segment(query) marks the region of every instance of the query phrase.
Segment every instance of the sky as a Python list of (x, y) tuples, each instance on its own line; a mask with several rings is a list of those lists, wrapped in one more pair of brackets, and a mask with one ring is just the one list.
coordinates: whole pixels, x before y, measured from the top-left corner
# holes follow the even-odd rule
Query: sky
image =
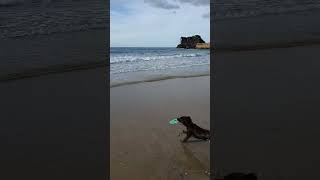
[(111, 7), (110, 16), (111, 24), (110, 29), (111, 47), (176, 47), (180, 40), (181, 36), (201, 35), (204, 41), (209, 42), (210, 38), (210, 3), (209, 5), (210, 0), (111, 0)]

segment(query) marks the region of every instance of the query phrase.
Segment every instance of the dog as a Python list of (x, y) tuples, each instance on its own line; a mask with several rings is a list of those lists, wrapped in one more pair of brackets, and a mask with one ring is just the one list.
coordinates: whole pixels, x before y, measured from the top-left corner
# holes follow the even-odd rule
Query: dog
[(210, 140), (210, 131), (202, 128), (193, 123), (191, 118), (188, 116), (183, 116), (176, 119), (186, 127), (187, 131), (183, 130), (183, 134), (184, 132), (186, 135), (186, 137), (181, 141), (183, 142), (187, 142), (187, 141), (190, 137), (194, 137), (198, 139), (205, 140)]

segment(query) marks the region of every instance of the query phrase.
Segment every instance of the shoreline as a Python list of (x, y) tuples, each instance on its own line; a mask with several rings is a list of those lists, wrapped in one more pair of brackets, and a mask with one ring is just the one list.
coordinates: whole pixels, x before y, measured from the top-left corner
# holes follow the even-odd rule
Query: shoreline
[(225, 48), (211, 48), (215, 51), (224, 52), (232, 52), (251, 51), (255, 51), (273, 49), (282, 49), (300, 47), (308, 47), (319, 46), (320, 48), (320, 38), (319, 40), (301, 41), (294, 42), (280, 43), (273, 43), (261, 45), (245, 46), (233, 46)]
[(37, 68), (28, 70), (23, 72), (15, 73), (11, 73), (3, 75), (0, 75), (0, 82), (5, 82), (19, 80), (29, 78), (44, 76), (52, 74), (56, 74), (68, 72), (72, 71), (85, 70), (94, 69), (98, 68), (105, 67), (107, 68), (107, 64), (104, 62), (91, 62), (93, 63), (75, 64), (57, 65), (44, 68)]
[[(300, 11), (302, 12), (273, 14), (246, 18), (234, 18), (222, 20), (216, 20), (214, 23), (214, 32), (212, 36), (215, 37), (213, 43), (216, 49), (231, 49), (235, 50), (258, 49), (263, 49), (279, 47), (290, 47), (313, 44), (320, 44), (320, 33), (319, 35), (320, 27), (318, 22), (318, 18), (320, 15), (320, 11)], [(250, 33), (247, 32), (254, 32), (254, 36)]]
[[(8, 73), (0, 75), (0, 83), (5, 82), (14, 81), (23, 79), (36, 77), (45, 76), (52, 74), (57, 74), (67, 72), (83, 70), (92, 69), (103, 67), (108, 68), (110, 64), (106, 61), (100, 61), (98, 62), (93, 62), (74, 64), (71, 63), (69, 64), (54, 65), (46, 67), (36, 68), (32, 68), (19, 72)], [(268, 45), (260, 46), (236, 47), (232, 48), (213, 48), (213, 51), (218, 52), (231, 52), (229, 53), (235, 52), (256, 51), (263, 50), (282, 49), (286, 49), (304, 47), (306, 48), (311, 47), (320, 47), (320, 42), (314, 42), (305, 42), (287, 43), (276, 45), (272, 44)], [(115, 84), (110, 84), (110, 88), (139, 83), (159, 81), (163, 80), (181, 78), (188, 78), (206, 76), (210, 76), (210, 72), (209, 74), (178, 76), (172, 76), (147, 80), (141, 80), (130, 82), (126, 82)]]
[(186, 79), (190, 78), (203, 77), (210, 76), (210, 72), (209, 74), (192, 75), (180, 76), (171, 76), (160, 78), (162, 77), (146, 80), (141, 80), (129, 82), (125, 82), (111, 85), (110, 83), (110, 88), (115, 88), (117, 87), (126, 86), (143, 83), (148, 83), (164, 81), (168, 80), (177, 79)]
[(0, 68), (0, 81), (7, 81), (11, 79), (18, 79), (56, 73), (59, 72), (69, 71), (81, 69), (90, 69), (99, 66), (108, 66), (107, 58), (108, 48), (103, 38), (100, 37), (107, 37), (106, 31), (98, 29), (98, 30), (83, 31), (70, 33), (55, 33), (48, 36), (41, 35), (38, 36), (28, 37), (21, 39), (3, 39), (3, 46), (0, 47), (3, 52), (0, 56), (2, 66)]

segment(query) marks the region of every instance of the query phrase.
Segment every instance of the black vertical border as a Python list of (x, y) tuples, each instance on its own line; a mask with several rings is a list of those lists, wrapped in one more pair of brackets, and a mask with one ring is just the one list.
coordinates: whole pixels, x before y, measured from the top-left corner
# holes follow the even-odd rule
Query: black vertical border
[(106, 47), (106, 61), (107, 66), (106, 71), (106, 89), (107, 95), (106, 100), (107, 104), (106, 115), (107, 126), (106, 129), (107, 135), (106, 150), (106, 161), (107, 165), (106, 170), (106, 174), (107, 180), (110, 179), (110, 0), (105, 0), (106, 5), (107, 17), (107, 23)]
[(213, 137), (210, 142), (210, 179), (213, 180), (214, 178), (214, 166), (213, 168), (214, 162), (214, 151), (213, 153), (214, 147), (214, 141), (215, 137), (214, 130), (214, 109), (215, 83), (214, 85), (216, 76), (215, 66), (214, 51), (214, 25), (214, 0), (210, 0), (210, 121), (211, 137)]
[[(79, 86), (73, 86), (72, 81), (68, 84), (64, 86), (54, 87), (50, 91), (39, 94), (33, 93), (39, 91), (39, 86), (41, 90), (49, 90), (45, 86), (49, 84), (39, 84), (38, 78), (42, 78), (48, 75), (57, 77), (62, 80), (65, 76), (65, 82), (71, 79), (68, 73), (72, 73), (73, 68), (65, 69), (62, 73), (53, 71), (36, 74), (32, 72), (14, 78), (10, 75), (0, 78), (0, 148), (0, 179), (12, 180), (21, 179), (31, 179), (35, 180), (46, 179), (62, 179), (60, 180), (86, 179), (90, 176), (93, 180), (110, 180), (110, 86), (110, 77), (109, 73), (110, 69), (109, 61), (110, 45), (110, 0), (104, 0), (101, 2), (107, 17), (106, 26), (100, 40), (94, 44), (95, 52), (98, 57), (104, 56), (99, 61), (99, 75), (96, 83), (99, 89), (95, 89), (99, 97), (98, 108), (94, 111), (99, 117), (97, 121), (90, 120), (81, 123), (74, 132), (73, 129), (66, 133), (75, 121), (60, 122), (48, 121), (56, 114), (61, 114), (60, 117), (67, 118), (71, 114), (65, 115), (60, 112), (61, 104), (69, 104), (68, 100), (62, 98), (71, 89)], [(24, 44), (30, 38), (22, 38), (14, 40), (14, 45), (20, 43), (19, 47), (12, 50), (16, 53), (11, 55), (13, 56), (31, 49), (37, 52), (39, 47), (28, 46)], [(39, 50), (46, 50), (50, 47), (59, 49), (59, 53), (56, 57), (68, 57), (70, 52), (61, 50), (57, 47), (64, 47), (63, 43), (55, 45), (48, 41), (46, 45)], [(5, 60), (12, 57), (5, 56), (9, 54), (2, 51), (6, 47), (12, 47), (5, 43), (9, 39), (0, 39), (0, 59)], [(77, 112), (77, 108), (95, 108), (87, 104), (83, 104), (80, 100), (77, 107), (69, 106), (69, 109), (82, 114), (81, 109)], [(80, 68), (76, 66), (75, 69), (80, 71), (93, 68), (91, 66), (87, 68)], [(83, 141), (90, 141), (93, 143), (82, 146)], [(16, 81), (23, 88), (20, 89), (16, 88)], [(81, 49), (80, 52), (86, 55), (86, 49)], [(56, 111), (54, 115), (44, 113)], [(41, 55), (35, 54), (40, 57), (47, 57), (47, 55)], [(31, 54), (28, 58), (33, 58), (36, 56)], [(14, 103), (20, 100), (22, 105)], [(23, 114), (24, 118), (17, 118)], [(51, 118), (46, 119), (44, 115)], [(88, 156), (82, 159), (83, 155)], [(61, 43), (65, 40), (61, 38)], [(48, 99), (52, 101), (46, 101)]]

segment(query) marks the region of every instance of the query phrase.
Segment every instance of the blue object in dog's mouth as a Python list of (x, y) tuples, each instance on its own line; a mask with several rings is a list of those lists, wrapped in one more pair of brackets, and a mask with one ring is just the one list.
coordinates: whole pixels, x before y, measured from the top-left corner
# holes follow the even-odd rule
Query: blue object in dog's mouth
[(174, 125), (178, 123), (178, 122), (177, 118), (175, 118), (171, 120), (170, 119), (169, 124)]

